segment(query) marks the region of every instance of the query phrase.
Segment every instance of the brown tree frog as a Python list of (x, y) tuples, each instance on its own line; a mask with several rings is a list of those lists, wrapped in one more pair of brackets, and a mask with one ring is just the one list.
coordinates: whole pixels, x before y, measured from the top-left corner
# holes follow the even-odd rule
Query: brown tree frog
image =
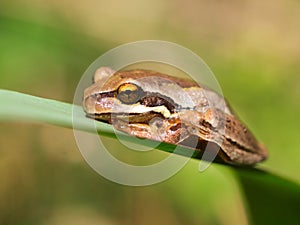
[(84, 93), (83, 106), (87, 116), (96, 120), (102, 121), (113, 124), (115, 128), (134, 136), (160, 141), (191, 148), (198, 152), (199, 156), (203, 155), (204, 150), (211, 151), (205, 147), (209, 144), (213, 145), (217, 152), (216, 162), (226, 163), (234, 165), (253, 165), (267, 158), (267, 150), (240, 121), (232, 111), (223, 97), (205, 86), (200, 85), (193, 81), (175, 77), (154, 71), (139, 69), (135, 70), (119, 71), (117, 72), (108, 67), (101, 67), (96, 72), (94, 76), (94, 84), (87, 88)]

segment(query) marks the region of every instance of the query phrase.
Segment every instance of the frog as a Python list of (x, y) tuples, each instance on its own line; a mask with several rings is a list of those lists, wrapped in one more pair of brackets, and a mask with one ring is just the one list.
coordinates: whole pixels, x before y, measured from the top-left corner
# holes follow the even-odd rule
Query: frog
[(238, 166), (252, 166), (265, 160), (268, 156), (268, 152), (265, 146), (257, 140), (248, 128), (239, 119), (223, 96), (209, 88), (190, 79), (181, 78), (153, 70), (140, 69), (122, 70), (116, 71), (109, 67), (100, 67), (93, 75), (93, 84), (84, 90), (83, 107), (87, 117), (99, 121), (111, 124), (118, 130), (133, 136), (185, 147), (195, 151), (194, 158), (203, 158), (204, 152), (212, 153), (214, 162)]

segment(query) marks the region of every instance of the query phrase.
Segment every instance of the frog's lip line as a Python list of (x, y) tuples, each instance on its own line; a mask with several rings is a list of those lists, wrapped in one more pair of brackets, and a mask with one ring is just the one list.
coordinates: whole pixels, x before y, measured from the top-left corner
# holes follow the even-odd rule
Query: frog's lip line
[[(87, 113), (86, 116), (90, 118), (94, 118), (98, 119), (105, 118), (111, 118), (113, 116), (124, 118), (129, 117), (127, 118), (132, 117), (139, 115), (142, 115), (146, 113)], [(150, 115), (150, 113), (153, 114), (161, 114), (158, 112), (148, 112)]]
[[(118, 114), (131, 115), (129, 114), (136, 115), (143, 114), (152, 112), (159, 113), (165, 117), (165, 118), (169, 118), (172, 114), (169, 109), (165, 106), (163, 105), (150, 107), (146, 107), (142, 105), (138, 104), (134, 106), (120, 105), (119, 105), (119, 109), (117, 110), (113, 110), (107, 107), (100, 110), (102, 111), (101, 113), (97, 113), (97, 110), (94, 108), (85, 110), (87, 114), (97, 114), (99, 115), (108, 113), (109, 114)], [(114, 108), (118, 108), (118, 107), (114, 106)], [(100, 111), (99, 108), (98, 111)]]

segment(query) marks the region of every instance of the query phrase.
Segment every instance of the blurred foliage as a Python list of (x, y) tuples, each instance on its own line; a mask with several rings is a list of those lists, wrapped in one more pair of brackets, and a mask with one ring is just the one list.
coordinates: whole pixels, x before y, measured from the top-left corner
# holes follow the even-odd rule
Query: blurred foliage
[[(230, 1), (226, 2), (204, 1), (153, 1), (149, 2), (134, 0), (129, 2), (103, 1), (90, 0), (74, 2), (69, 0), (59, 1), (14, 0), (0, 2), (0, 88), (13, 90), (72, 103), (73, 94), (79, 79), (90, 63), (107, 50), (120, 44), (141, 39), (161, 39), (175, 42), (191, 49), (204, 59), (216, 74), (225, 95), (235, 110), (260, 139), (267, 145), (270, 151), (270, 158), (261, 166), (284, 177), (300, 181), (299, 169), (300, 147), (298, 135), (300, 107), (299, 78), (300, 67), (299, 63), (300, 49), (298, 42), (300, 35), (298, 27), (300, 3), (294, 0), (260, 1)], [(77, 149), (71, 130), (49, 126), (7, 122), (1, 124), (0, 135), (0, 224), (150, 224), (248, 224), (246, 214), (247, 207), (243, 204), (243, 197), (235, 176), (216, 165), (203, 173), (197, 171), (198, 162), (193, 160), (175, 176), (163, 183), (148, 187), (138, 188), (119, 186), (100, 177), (87, 166)], [(268, 202), (260, 202), (246, 189), (245, 196), (250, 205), (260, 204), (256, 213), (262, 221), (273, 215), (263, 213), (264, 208), (273, 209), (276, 215), (278, 207)], [(252, 177), (247, 176), (241, 178), (245, 185), (251, 186)], [(261, 192), (254, 195), (268, 192), (262, 182)], [(280, 190), (268, 194), (275, 197), (281, 194)]]
[(300, 191), (299, 184), (292, 182), (289, 180), (269, 173), (265, 171), (244, 169), (240, 169), (235, 171), (237, 174), (244, 192), (250, 212), (249, 218), (252, 223), (257, 225), (272, 224), (297, 224), (299, 220), (298, 206), (300, 202)]

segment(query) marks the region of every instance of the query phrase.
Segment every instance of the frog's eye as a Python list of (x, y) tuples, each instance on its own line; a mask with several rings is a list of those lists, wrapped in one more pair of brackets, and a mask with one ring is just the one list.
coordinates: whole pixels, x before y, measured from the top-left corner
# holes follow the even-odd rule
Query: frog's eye
[(123, 84), (119, 87), (117, 92), (118, 94), (117, 96), (119, 100), (125, 104), (131, 104), (135, 103), (140, 99), (141, 91), (139, 87), (134, 84), (130, 83), (125, 83), (127, 84)]

